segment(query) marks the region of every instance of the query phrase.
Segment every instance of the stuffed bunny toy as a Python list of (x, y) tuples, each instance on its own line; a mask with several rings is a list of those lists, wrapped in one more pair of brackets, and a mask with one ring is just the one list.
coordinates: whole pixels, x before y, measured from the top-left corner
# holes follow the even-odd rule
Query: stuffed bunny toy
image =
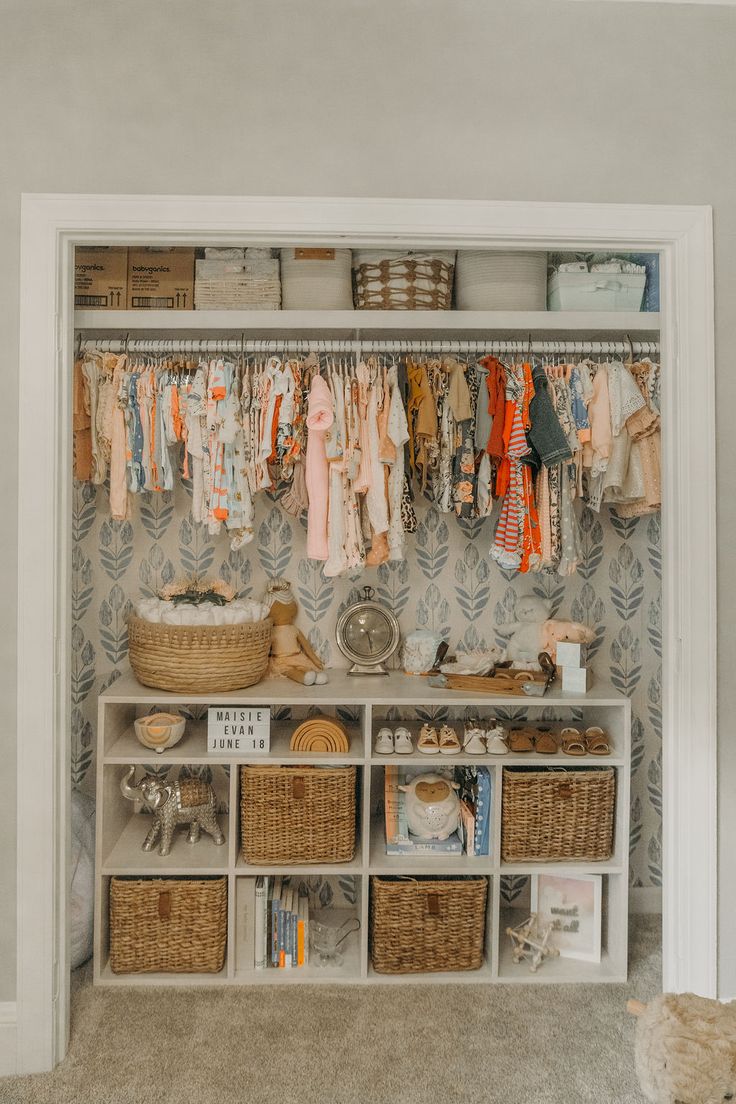
[(628, 1010), (638, 1018), (635, 1048), (636, 1067), (642, 1091), (651, 1104), (719, 1104), (723, 1101), (736, 1099), (736, 1002), (728, 1004), (690, 994), (664, 994), (646, 1004), (633, 1000), (628, 1002)]
[(516, 665), (538, 668), (538, 657), (541, 651), (547, 652), (555, 662), (557, 642), (591, 643), (595, 637), (593, 631), (581, 623), (550, 618), (551, 602), (531, 594), (516, 600), (516, 621), (496, 626), (497, 634), (510, 639), (506, 648), (506, 658)]

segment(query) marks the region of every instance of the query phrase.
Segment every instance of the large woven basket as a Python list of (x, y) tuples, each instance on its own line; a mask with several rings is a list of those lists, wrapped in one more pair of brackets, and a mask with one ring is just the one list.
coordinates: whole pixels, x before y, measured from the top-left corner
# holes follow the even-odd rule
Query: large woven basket
[(271, 621), (267, 619), (252, 623), (216, 626), (177, 626), (150, 622), (131, 614), (128, 621), (129, 651), (130, 664), (138, 680), (144, 685), (173, 692), (218, 693), (241, 689), (258, 683), (267, 670), (271, 636)]
[(502, 859), (509, 862), (572, 860), (596, 861), (609, 859), (613, 850), (615, 787), (615, 774), (612, 767), (595, 769), (549, 770), (533, 770), (504, 768), (502, 795)]
[(354, 856), (356, 829), (356, 770), (354, 766), (330, 768), (250, 765), (241, 768), (241, 830), (243, 855), (246, 862), (253, 864), (337, 863), (350, 861)]
[(476, 970), (483, 964), (487, 889), (487, 879), (466, 877), (417, 879), (405, 877), (395, 879), (373, 876), (371, 880), (370, 909), (370, 931), (372, 963), (376, 972), (394, 974), (424, 972)]
[(457, 309), (486, 311), (497, 310), (524, 311), (544, 311), (547, 305), (547, 253), (538, 251), (468, 250), (458, 252), (455, 275), (455, 300)]
[(357, 251), (354, 255), (353, 268), (356, 308), (364, 310), (447, 310), (451, 309), (455, 256), (453, 252), (426, 254), (389, 253), (376, 251)]
[(216, 973), (223, 969), (227, 935), (227, 881), (226, 877), (206, 878), (144, 878), (112, 877), (110, 891), (110, 967), (116, 973), (169, 972)]

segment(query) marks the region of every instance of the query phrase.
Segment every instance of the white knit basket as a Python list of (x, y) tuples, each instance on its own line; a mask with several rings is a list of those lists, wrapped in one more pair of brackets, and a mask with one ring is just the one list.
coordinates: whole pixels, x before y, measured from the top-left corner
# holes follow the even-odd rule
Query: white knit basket
[(306, 247), (281, 249), (282, 308), (288, 310), (352, 310), (351, 253), (350, 249), (316, 249)]
[(353, 253), (353, 264), (355, 287), (355, 307), (361, 310), (377, 309), (396, 310), (434, 310), (451, 308), (455, 253), (446, 250), (428, 253), (378, 250), (358, 250)]
[(485, 311), (497, 310), (518, 311), (542, 311), (546, 310), (547, 286), (547, 253), (538, 251), (467, 250), (458, 252), (455, 275), (455, 296), (457, 309)]

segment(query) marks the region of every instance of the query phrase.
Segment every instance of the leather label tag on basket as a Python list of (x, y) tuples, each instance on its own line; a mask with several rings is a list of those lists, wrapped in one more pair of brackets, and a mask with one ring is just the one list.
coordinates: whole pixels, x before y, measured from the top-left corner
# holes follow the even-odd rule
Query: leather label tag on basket
[(335, 248), (329, 248), (301, 247), (303, 248), (295, 248), (294, 255), (295, 260), (327, 260), (331, 261), (335, 259)]
[(158, 915), (160, 919), (169, 919), (171, 914), (171, 894), (169, 890), (159, 892), (158, 905)]
[(435, 893), (429, 893), (426, 898), (427, 908), (427, 916), (440, 916), (440, 904), (439, 895)]
[(300, 776), (292, 777), (292, 797), (295, 799), (303, 799), (305, 796), (305, 791), (306, 787), (304, 778)]
[(564, 799), (568, 799), (572, 797), (572, 784), (569, 782), (561, 782), (558, 787), (558, 797)]

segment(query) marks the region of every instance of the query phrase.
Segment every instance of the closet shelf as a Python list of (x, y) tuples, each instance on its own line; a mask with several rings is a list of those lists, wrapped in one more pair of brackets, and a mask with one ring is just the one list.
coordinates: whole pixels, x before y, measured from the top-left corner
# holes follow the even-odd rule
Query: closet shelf
[(555, 334), (579, 337), (612, 334), (627, 334), (656, 339), (660, 326), (660, 313), (633, 312), (419, 311), (196, 311), (79, 311), (74, 312), (74, 327), (90, 334), (151, 336), (189, 333), (193, 335), (217, 332), (222, 336), (238, 337), (243, 332), (253, 337), (334, 339), (339, 338), (359, 339), (395, 337), (429, 338), (433, 336), (479, 338), (517, 335), (522, 338), (532, 334)]
[[(395, 671), (386, 676), (369, 675), (351, 676), (344, 670), (332, 669), (328, 671), (329, 682), (324, 686), (311, 687), (306, 693), (304, 687), (285, 679), (267, 679), (252, 687), (216, 695), (217, 704), (262, 705), (326, 705), (355, 707), (362, 704), (371, 704), (376, 707), (419, 705), (434, 707), (442, 705), (472, 706), (481, 705), (490, 711), (501, 708), (540, 710), (550, 707), (561, 707), (582, 709), (601, 706), (620, 706), (630, 710), (629, 699), (603, 680), (597, 681), (587, 695), (563, 694), (559, 683), (555, 683), (544, 697), (490, 696), (483, 693), (446, 690), (431, 687), (425, 678), (408, 675)], [(131, 672), (127, 672), (99, 696), (106, 703), (170, 706), (178, 704), (211, 704), (216, 696), (188, 693), (176, 693), (148, 688), (141, 685)]]

